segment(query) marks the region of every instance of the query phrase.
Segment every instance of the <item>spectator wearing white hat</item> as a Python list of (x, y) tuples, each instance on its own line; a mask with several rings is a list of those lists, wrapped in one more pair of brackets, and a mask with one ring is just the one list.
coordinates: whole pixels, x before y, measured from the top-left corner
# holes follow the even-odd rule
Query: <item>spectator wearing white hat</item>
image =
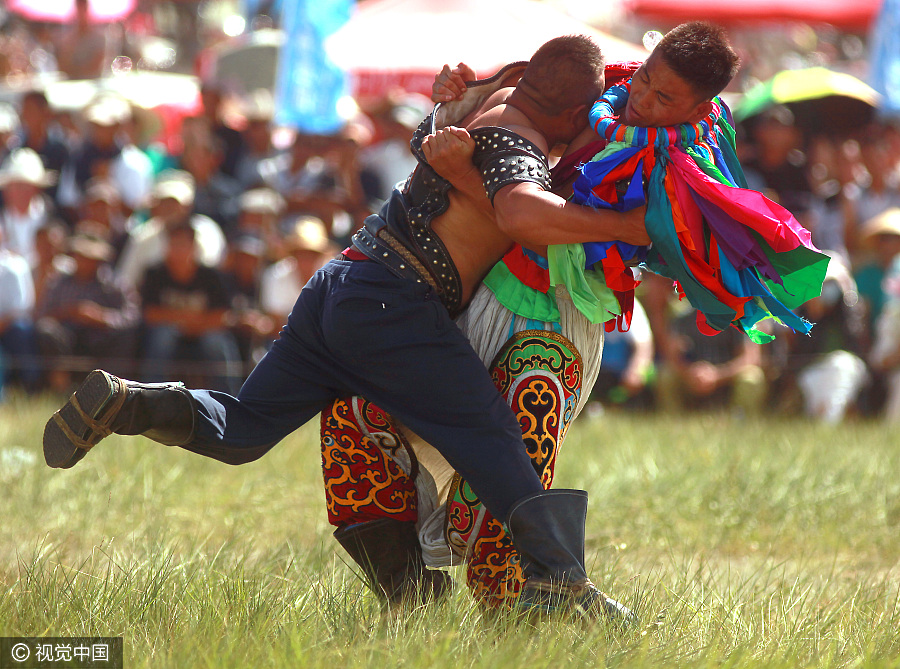
[(129, 237), (127, 230), (127, 222), (123, 212), (123, 205), (121, 197), (117, 189), (110, 181), (103, 179), (92, 179), (86, 184), (81, 206), (79, 210), (79, 220), (94, 221), (102, 226), (106, 231), (107, 241), (113, 246), (114, 254), (110, 264), (115, 265)]
[(148, 268), (164, 260), (170, 231), (180, 225), (187, 223), (195, 230), (197, 258), (202, 265), (209, 267), (218, 267), (225, 256), (226, 239), (219, 225), (206, 216), (193, 213), (194, 181), (188, 173), (177, 170), (170, 170), (162, 173), (152, 192), (151, 217), (147, 222), (131, 231), (116, 267), (116, 274), (126, 286), (139, 287)]
[(107, 179), (113, 183), (118, 190), (128, 214), (142, 206), (149, 196), (153, 182), (153, 166), (148, 156), (132, 143), (123, 131), (123, 124), (131, 118), (131, 108), (126, 100), (115, 97), (105, 96), (94, 101), (85, 110), (83, 116), (88, 125), (87, 136), (82, 146), (71, 158), (60, 178), (58, 200), (61, 206), (74, 210), (80, 205), (87, 182), (98, 177)]
[(26, 259), (30, 266), (35, 266), (37, 262), (34, 239), (38, 229), (48, 221), (53, 212), (52, 203), (43, 191), (54, 182), (53, 175), (45, 170), (43, 163), (37, 153), (28, 148), (21, 148), (13, 151), (0, 168), (0, 191), (3, 203), (0, 209), (0, 227), (4, 231), (5, 246)]
[(315, 272), (325, 264), (336, 252), (336, 248), (329, 239), (325, 226), (321, 220), (312, 216), (302, 216), (296, 219), (289, 234), (285, 237), (285, 243), (289, 256), (267, 268), (263, 273), (261, 281), (261, 306), (263, 311), (280, 323), (284, 323), (291, 311), (299, 293)]
[(285, 210), (285, 201), (277, 192), (269, 188), (256, 188), (244, 192), (239, 199), (239, 214), (236, 227), (229, 236), (233, 239), (238, 237), (250, 235), (261, 239), (266, 245), (265, 258), (270, 261), (279, 260), (285, 256), (284, 245), (278, 225), (280, 219)]

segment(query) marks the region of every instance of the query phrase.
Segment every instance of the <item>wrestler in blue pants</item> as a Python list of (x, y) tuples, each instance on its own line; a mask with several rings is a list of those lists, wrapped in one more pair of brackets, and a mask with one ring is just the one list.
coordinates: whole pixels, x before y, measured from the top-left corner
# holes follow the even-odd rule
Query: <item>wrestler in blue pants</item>
[(211, 390), (190, 390), (199, 412), (193, 441), (182, 448), (234, 465), (256, 460), (287, 435), (317, 415), (336, 398), (356, 394), (375, 402), (435, 447), (466, 480), (496, 518), (506, 519), (513, 502), (544, 490), (523, 446), (520, 425), (496, 389), (485, 367), (429, 285), (398, 277), (377, 262), (334, 260), (319, 271), (302, 291), (279, 339), (246, 380), (237, 397)]

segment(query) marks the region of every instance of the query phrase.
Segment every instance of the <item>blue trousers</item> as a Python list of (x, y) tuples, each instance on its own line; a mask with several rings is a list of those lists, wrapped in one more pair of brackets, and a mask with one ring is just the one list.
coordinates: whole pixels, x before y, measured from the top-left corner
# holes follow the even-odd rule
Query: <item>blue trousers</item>
[(315, 416), (337, 397), (359, 394), (376, 403), (434, 446), (471, 486), (493, 515), (505, 521), (512, 503), (524, 497), (544, 490), (523, 446), (520, 425), (491, 380), (487, 370), (429, 285), (396, 277), (390, 270), (376, 262), (335, 260), (324, 267), (305, 285), (279, 338), (249, 376), (236, 397), (212, 390), (190, 390), (197, 404), (198, 421), (194, 440), (183, 448), (235, 465), (258, 459), (283, 438)]

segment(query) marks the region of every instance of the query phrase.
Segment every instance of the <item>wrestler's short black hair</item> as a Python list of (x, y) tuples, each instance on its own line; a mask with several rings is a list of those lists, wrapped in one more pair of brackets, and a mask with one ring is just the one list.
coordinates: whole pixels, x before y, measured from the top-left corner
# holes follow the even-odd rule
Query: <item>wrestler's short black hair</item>
[(659, 55), (668, 67), (691, 86), (702, 100), (710, 100), (721, 92), (736, 74), (740, 65), (740, 60), (729, 43), (726, 31), (720, 26), (704, 21), (694, 21), (679, 25), (667, 33), (652, 52)]
[(602, 92), (602, 76), (604, 69), (604, 59), (601, 49), (590, 37), (583, 35), (568, 35), (552, 39), (541, 46), (531, 58), (523, 76), (530, 86), (538, 90), (548, 113), (556, 114), (570, 108), (585, 104), (591, 105)]

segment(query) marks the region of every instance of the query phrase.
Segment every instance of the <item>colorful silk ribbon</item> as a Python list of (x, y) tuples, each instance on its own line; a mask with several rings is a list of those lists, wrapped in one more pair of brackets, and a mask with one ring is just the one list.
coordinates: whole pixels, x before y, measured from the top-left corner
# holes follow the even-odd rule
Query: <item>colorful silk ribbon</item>
[[(647, 203), (646, 224), (652, 243), (650, 247), (637, 247), (619, 242), (600, 242), (552, 247), (548, 250), (551, 284), (565, 282), (576, 306), (598, 305), (598, 286), (587, 289), (573, 277), (572, 263), (583, 259), (576, 272), (599, 264), (609, 292), (629, 291), (625, 260), (638, 259), (648, 270), (675, 280), (679, 290), (699, 312), (698, 326), (709, 335), (734, 325), (759, 344), (772, 338), (755, 326), (770, 317), (798, 332), (807, 333), (812, 325), (790, 311), (820, 293), (829, 258), (812, 245), (809, 234), (787, 210), (747, 187), (735, 153), (733, 121), (726, 105), (716, 97), (712, 113), (698, 124), (666, 128), (635, 128), (618, 123), (618, 114), (627, 101), (631, 80), (611, 87), (590, 111), (590, 122), (600, 136), (610, 141), (605, 149), (582, 167), (574, 185), (573, 201), (590, 206), (624, 211)], [(622, 311), (612, 308), (600, 317), (595, 308), (585, 314), (597, 323), (614, 317)]]

